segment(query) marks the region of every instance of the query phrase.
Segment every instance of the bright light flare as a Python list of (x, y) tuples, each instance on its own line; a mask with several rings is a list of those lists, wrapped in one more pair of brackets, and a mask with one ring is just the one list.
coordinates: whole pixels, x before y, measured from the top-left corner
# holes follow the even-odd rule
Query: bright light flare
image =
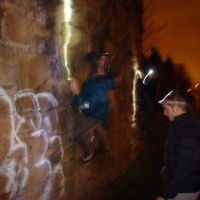
[(66, 79), (70, 80), (72, 79), (71, 70), (68, 63), (68, 45), (69, 45), (72, 34), (71, 28), (72, 10), (72, 1), (70, 0), (63, 0), (63, 8), (64, 20), (62, 25), (63, 41), (63, 49), (64, 65), (66, 69), (68, 78)]
[(69, 23), (71, 21), (72, 15), (72, 8), (71, 10), (72, 5), (72, 1), (70, 0), (63, 0), (64, 6), (64, 21)]
[(151, 74), (155, 73), (154, 72), (153, 68), (152, 70), (151, 68), (148, 73)]
[(196, 83), (198, 84), (195, 84), (195, 88), (197, 88), (200, 84), (200, 83)]
[(146, 76), (145, 76), (143, 80), (143, 84), (146, 84), (146, 82), (145, 82), (148, 76), (153, 74), (154, 72), (154, 70), (152, 69), (150, 69)]

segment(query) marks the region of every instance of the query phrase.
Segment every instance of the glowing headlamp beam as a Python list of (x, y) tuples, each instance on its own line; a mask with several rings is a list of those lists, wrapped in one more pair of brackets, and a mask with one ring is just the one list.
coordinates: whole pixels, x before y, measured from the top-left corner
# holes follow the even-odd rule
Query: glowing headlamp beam
[(63, 48), (63, 55), (64, 65), (67, 72), (67, 80), (71, 80), (72, 79), (71, 70), (68, 63), (68, 45), (69, 45), (72, 33), (71, 32), (71, 25), (70, 25), (72, 17), (72, 10), (71, 6), (72, 4), (71, 0), (63, 0), (63, 12), (64, 20), (62, 26)]
[(147, 77), (155, 72), (151, 69), (150, 69), (146, 76), (145, 76), (143, 80), (143, 84), (147, 84), (145, 82)]

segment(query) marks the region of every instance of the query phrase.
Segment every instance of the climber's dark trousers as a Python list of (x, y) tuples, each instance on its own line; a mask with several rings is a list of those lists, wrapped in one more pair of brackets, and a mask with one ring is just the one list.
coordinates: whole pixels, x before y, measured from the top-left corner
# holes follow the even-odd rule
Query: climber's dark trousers
[(88, 144), (88, 141), (85, 136), (88, 134), (91, 134), (90, 138), (92, 139), (93, 135), (94, 136), (98, 143), (97, 142), (97, 146), (95, 150), (106, 151), (108, 150), (107, 138), (107, 134), (103, 126), (102, 127), (102, 122), (90, 117), (88, 117), (82, 126), (78, 129), (74, 131), (73, 136), (74, 140), (78, 143), (83, 150), (85, 154), (89, 154), (94, 152), (89, 152), (91, 151)]

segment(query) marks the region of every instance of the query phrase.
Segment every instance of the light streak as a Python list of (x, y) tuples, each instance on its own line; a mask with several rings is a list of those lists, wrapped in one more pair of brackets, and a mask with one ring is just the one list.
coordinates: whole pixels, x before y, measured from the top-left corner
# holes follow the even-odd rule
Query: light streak
[(165, 94), (164, 98), (157, 102), (160, 104), (164, 103), (167, 97), (171, 95), (174, 91), (173, 90), (171, 91), (166, 95)]
[(142, 74), (140, 70), (139, 71), (139, 67), (137, 59), (135, 59), (133, 68), (135, 76), (134, 75), (133, 86), (132, 95), (133, 99), (132, 106), (133, 111), (132, 118), (132, 127), (135, 127), (136, 125), (136, 119), (137, 107), (136, 103), (137, 97), (137, 83), (138, 79), (142, 77)]
[(197, 88), (200, 84), (200, 83), (196, 83), (198, 84), (195, 84), (195, 88)]
[(72, 8), (71, 7), (72, 3), (71, 0), (63, 0), (63, 10), (64, 20), (62, 24), (62, 34), (63, 40), (63, 53), (64, 65), (67, 72), (67, 80), (71, 80), (72, 78), (71, 70), (69, 66), (68, 59), (68, 48), (72, 34), (71, 27), (72, 12)]
[(147, 84), (145, 82), (147, 77), (155, 72), (151, 69), (150, 69), (146, 76), (145, 76), (143, 80), (143, 84)]

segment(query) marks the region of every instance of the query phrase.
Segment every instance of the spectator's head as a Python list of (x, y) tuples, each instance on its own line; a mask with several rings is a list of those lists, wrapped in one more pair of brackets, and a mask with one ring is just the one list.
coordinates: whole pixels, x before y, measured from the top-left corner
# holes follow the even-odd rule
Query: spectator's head
[(175, 117), (176, 117), (182, 114), (189, 112), (193, 112), (194, 103), (194, 99), (193, 98), (189, 93), (185, 92), (176, 91), (172, 91), (166, 95), (163, 99), (159, 101), (160, 105), (161, 103), (164, 110), (164, 115), (167, 116), (170, 121), (173, 121)]

